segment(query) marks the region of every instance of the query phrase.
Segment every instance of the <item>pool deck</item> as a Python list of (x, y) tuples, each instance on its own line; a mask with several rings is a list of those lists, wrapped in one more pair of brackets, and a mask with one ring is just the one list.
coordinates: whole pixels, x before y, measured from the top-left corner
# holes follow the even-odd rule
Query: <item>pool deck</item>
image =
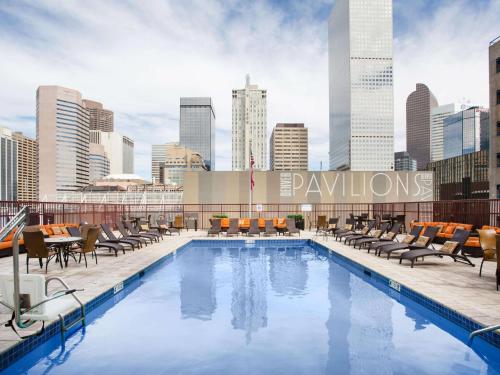
[[(326, 240), (322, 237), (314, 237), (315, 233), (303, 231), (301, 239), (312, 238), (321, 244), (363, 266), (381, 274), (458, 312), (483, 325), (487, 326), (500, 323), (500, 292), (496, 291), (495, 282), (495, 262), (486, 262), (483, 268), (483, 278), (478, 277), (481, 258), (471, 258), (476, 267), (454, 262), (449, 258), (427, 257), (425, 263), (420, 262), (412, 269), (408, 263), (400, 265), (397, 257), (389, 260), (369, 254), (364, 250), (355, 250), (351, 247), (341, 244), (330, 237)], [(71, 260), (67, 268), (61, 269), (59, 265), (53, 261), (49, 264), (48, 276), (60, 276), (73, 288), (85, 290), (77, 294), (84, 303), (89, 301), (155, 262), (193, 239), (207, 239), (205, 231), (183, 231), (180, 236), (165, 236), (164, 240), (133, 252), (119, 253), (118, 258), (104, 250), (98, 250), (98, 266), (89, 256), (87, 270), (83, 262), (79, 264)], [(13, 331), (2, 324), (0, 328), (0, 353), (8, 349), (20, 341)], [(0, 273), (12, 273), (12, 257), (0, 258)], [(37, 266), (37, 261), (33, 259), (30, 263), (30, 273), (46, 274)], [(0, 312), (0, 322), (4, 322), (11, 317), (2, 306)], [(21, 272), (25, 272), (25, 255), (20, 255)], [(262, 237), (262, 239), (290, 239), (290, 237)], [(246, 237), (232, 237), (229, 239), (246, 239)], [(225, 235), (218, 238), (225, 239)], [(209, 239), (218, 239), (216, 236)]]

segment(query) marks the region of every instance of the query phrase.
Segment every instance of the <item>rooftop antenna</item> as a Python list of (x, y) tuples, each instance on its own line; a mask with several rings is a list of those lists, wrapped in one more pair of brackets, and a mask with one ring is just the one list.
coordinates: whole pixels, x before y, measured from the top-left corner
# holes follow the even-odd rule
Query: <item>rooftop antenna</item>
[(245, 77), (246, 83), (247, 88), (250, 84), (250, 75), (247, 73)]
[(322, 169), (323, 167), (323, 163), (324, 162), (320, 161), (320, 171), (324, 170)]

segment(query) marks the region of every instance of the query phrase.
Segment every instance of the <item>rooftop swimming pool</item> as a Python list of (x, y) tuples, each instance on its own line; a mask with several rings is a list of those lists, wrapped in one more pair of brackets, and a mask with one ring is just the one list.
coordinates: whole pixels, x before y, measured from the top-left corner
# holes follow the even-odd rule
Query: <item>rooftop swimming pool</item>
[(356, 267), (318, 247), (312, 248), (307, 241), (257, 241), (253, 243), (222, 241), (193, 242), (164, 261), (90, 313), (87, 327), (74, 331), (62, 348), (60, 337), (56, 335), (5, 370), (6, 373), (59, 374), (323, 374), (500, 374), (500, 350), (480, 339), (475, 340), (471, 349), (466, 343), (468, 332), (390, 288)]

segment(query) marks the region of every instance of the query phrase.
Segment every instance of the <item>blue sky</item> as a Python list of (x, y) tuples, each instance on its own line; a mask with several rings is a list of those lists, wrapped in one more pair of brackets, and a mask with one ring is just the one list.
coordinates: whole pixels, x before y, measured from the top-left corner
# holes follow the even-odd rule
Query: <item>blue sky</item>
[[(268, 90), (268, 133), (277, 122), (304, 122), (310, 129), (310, 169), (319, 169), (320, 160), (326, 166), (328, 158), (328, 103), (327, 20), (334, 2), (323, 0), (297, 1), (276, 0), (251, 2), (238, 0), (218, 1), (73, 1), (0, 1), (0, 124), (35, 136), (35, 92), (38, 85), (55, 84), (77, 89), (87, 98), (103, 102), (106, 107), (115, 111), (116, 130), (136, 140), (136, 173), (150, 178), (150, 144), (178, 140), (179, 96), (212, 96), (217, 117), (216, 149), (218, 169), (231, 169), (231, 89), (243, 87), (245, 74), (250, 73), (253, 82)], [(498, 19), (500, 0), (448, 1), (426, 0), (394, 0), (395, 114), (396, 150), (405, 149), (405, 99), (418, 82), (427, 83), (442, 105), (453, 101), (488, 106), (487, 59), (488, 42), (500, 34)]]

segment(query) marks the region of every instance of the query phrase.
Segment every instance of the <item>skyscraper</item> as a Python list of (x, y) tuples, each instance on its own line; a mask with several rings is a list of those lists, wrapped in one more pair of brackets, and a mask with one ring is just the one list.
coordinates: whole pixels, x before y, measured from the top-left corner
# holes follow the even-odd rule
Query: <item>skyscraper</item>
[(90, 182), (98, 180), (109, 175), (110, 173), (110, 163), (107, 157), (104, 146), (100, 144), (94, 143), (89, 143), (89, 178)]
[(393, 52), (392, 0), (337, 0), (329, 21), (329, 110), (330, 150), (329, 157), (331, 170), (375, 171), (384, 171), (393, 170), (394, 156)]
[(255, 162), (254, 168), (258, 170), (263, 170), (267, 169), (267, 91), (250, 84), (250, 78), (247, 74), (245, 89), (232, 90), (232, 169), (237, 171), (248, 170), (250, 162), (250, 148)]
[(411, 156), (417, 161), (417, 170), (425, 170), (430, 160), (431, 148), (431, 112), (433, 108), (438, 106), (438, 102), (432, 93), (426, 85), (418, 83), (415, 91), (408, 96), (406, 104), (406, 138), (407, 150)]
[(207, 167), (211, 170), (215, 170), (215, 114), (213, 106), (212, 99), (208, 97), (185, 97), (180, 99), (180, 115), (179, 138), (180, 144), (198, 153), (202, 156)]
[(90, 130), (90, 142), (101, 145), (104, 147), (105, 154), (110, 164), (109, 169), (109, 173), (112, 174), (134, 173), (134, 162), (133, 155), (134, 143), (131, 139), (116, 132), (105, 132), (98, 130)]
[(490, 151), (489, 156), (489, 170), (490, 192), (490, 198), (500, 198), (500, 112), (500, 36), (490, 43), (489, 52), (489, 86), (490, 108), (490, 129), (489, 134), (490, 138), (489, 147)]
[(90, 130), (99, 130), (107, 132), (111, 132), (114, 131), (114, 113), (110, 110), (104, 109), (102, 103), (86, 99), (84, 99), (83, 102), (84, 107), (88, 109), (89, 113)]
[(39, 190), (41, 200), (46, 196), (68, 191), (76, 191), (89, 184), (89, 112), (84, 106), (80, 92), (59, 86), (40, 86), (37, 91), (37, 139), (39, 147), (38, 156)]
[(302, 124), (281, 123), (276, 125), (272, 132), (270, 144), (270, 169), (276, 171), (281, 171), (308, 170), (308, 129)]
[(397, 152), (394, 154), (395, 160), (395, 171), (416, 171), (417, 169), (417, 163), (415, 159), (413, 159), (409, 153), (405, 151), (401, 152)]
[(16, 174), (17, 166), (17, 141), (13, 139), (11, 129), (0, 127), (0, 200), (11, 201), (17, 200), (17, 172)]
[(430, 143), (430, 154), (431, 162), (438, 161), (444, 159), (444, 151), (443, 128), (443, 122), (445, 118), (458, 112), (458, 106), (454, 103), (449, 104), (431, 108), (431, 120)]
[(38, 200), (38, 188), (37, 157), (37, 144), (36, 140), (28, 137), (19, 132), (13, 132), (12, 137), (17, 143), (17, 200), (34, 201)]

